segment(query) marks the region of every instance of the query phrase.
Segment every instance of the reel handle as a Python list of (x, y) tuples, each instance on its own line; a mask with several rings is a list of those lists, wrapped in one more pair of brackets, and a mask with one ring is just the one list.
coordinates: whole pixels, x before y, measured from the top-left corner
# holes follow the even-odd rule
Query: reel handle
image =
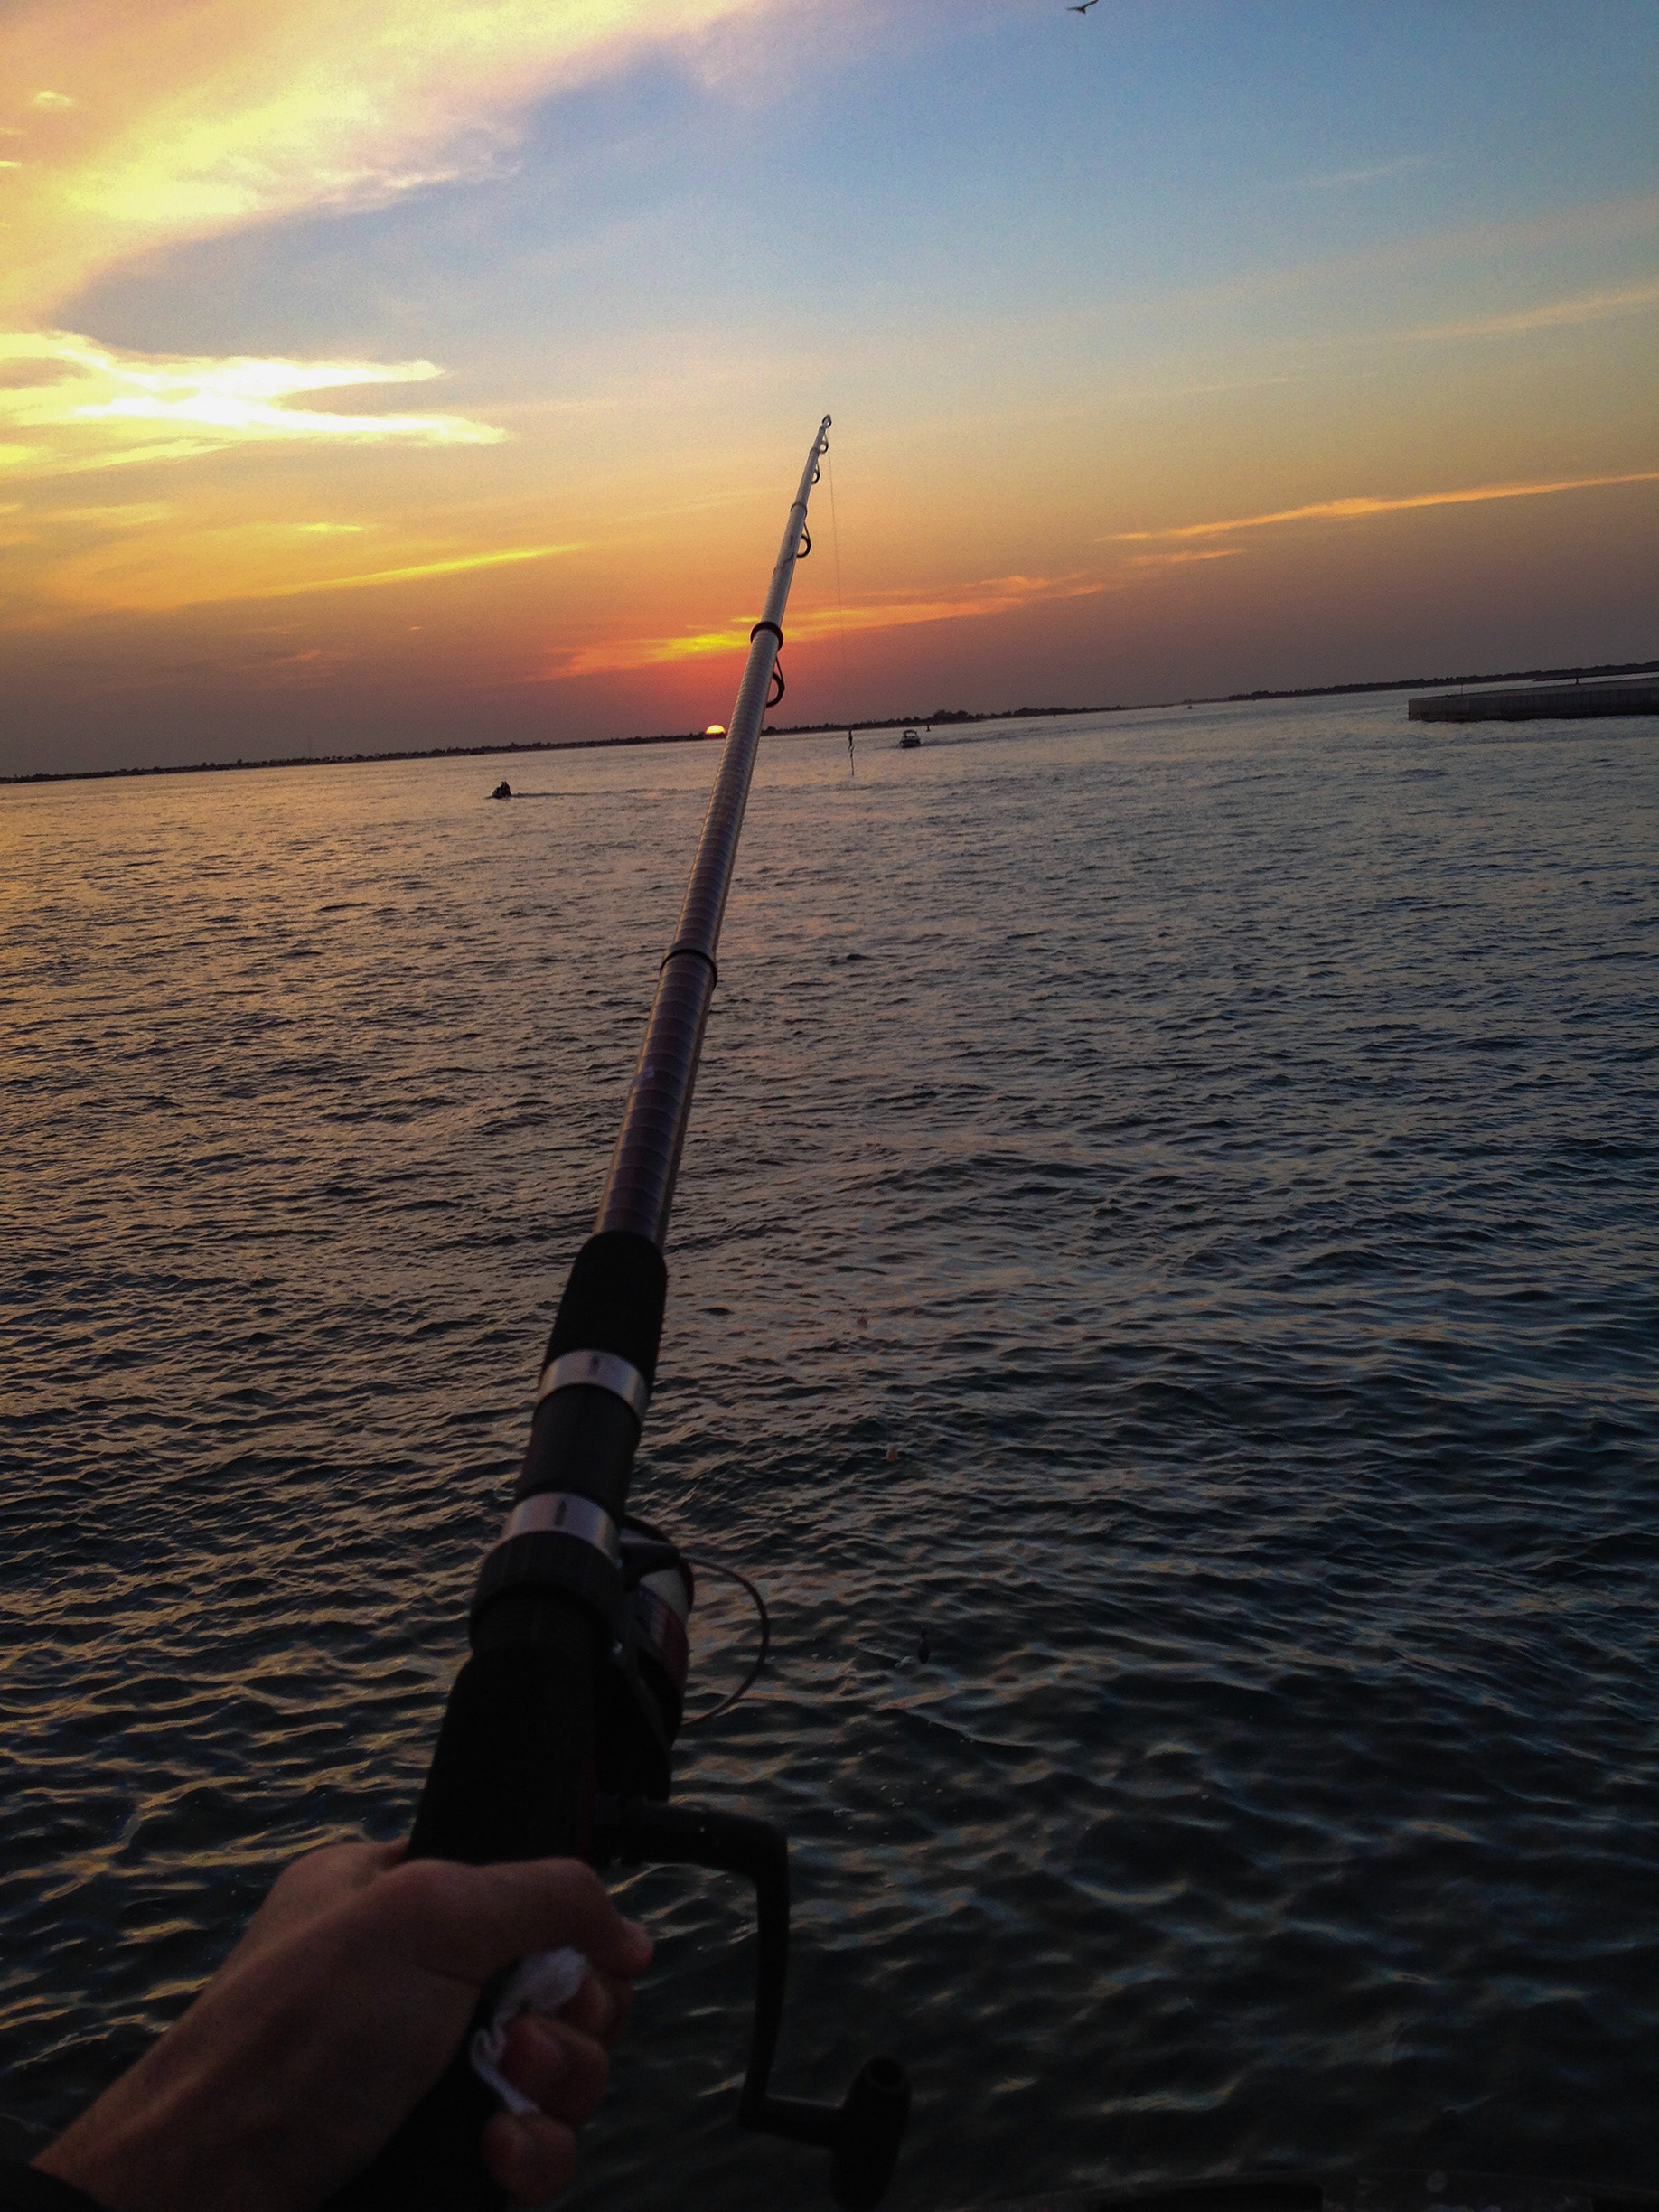
[(600, 1866), (613, 1855), (630, 1864), (681, 1864), (746, 1875), (755, 1884), (758, 1926), (756, 1988), (748, 2067), (738, 2106), (738, 2124), (830, 2151), (831, 2193), (843, 2212), (874, 2212), (891, 2181), (909, 2113), (912, 2091), (904, 2068), (885, 2055), (866, 2061), (840, 2104), (772, 2095), (768, 2085), (781, 2027), (788, 1960), (790, 1898), (787, 1840), (781, 1830), (758, 1820), (705, 1808), (603, 1798), (596, 1808), (595, 1850)]

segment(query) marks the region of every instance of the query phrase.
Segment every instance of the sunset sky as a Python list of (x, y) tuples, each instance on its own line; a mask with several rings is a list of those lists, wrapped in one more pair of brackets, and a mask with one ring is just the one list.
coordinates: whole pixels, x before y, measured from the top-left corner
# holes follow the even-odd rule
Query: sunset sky
[(1637, 659), (1659, 652), (1659, 136), (1654, 126), (1659, 11), (1647, 0), (1102, 0), (1081, 16), (1055, 0), (11, 0), (0, 13), (0, 772), (680, 729), (724, 718), (801, 461), (824, 411), (837, 426), (790, 617), (788, 719), (1154, 698), (1394, 675)]

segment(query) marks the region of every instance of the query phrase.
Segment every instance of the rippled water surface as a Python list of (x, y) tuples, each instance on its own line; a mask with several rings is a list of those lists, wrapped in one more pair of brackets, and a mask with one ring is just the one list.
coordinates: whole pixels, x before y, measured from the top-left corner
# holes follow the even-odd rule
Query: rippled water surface
[[(779, 740), (761, 761), (671, 1243), (670, 1320), (636, 1502), (761, 1578), (776, 1616), (776, 1661), (746, 1704), (682, 1746), (683, 1791), (785, 1821), (795, 1841), (799, 1931), (779, 2087), (836, 2097), (867, 2050), (886, 2044), (914, 2067), (919, 2103), (893, 2203), (921, 2210), (1046, 2187), (1274, 2163), (1452, 2164), (1651, 2181), (1659, 2134), (1658, 1131), (1659, 734), (1651, 723), (1421, 728), (1398, 698), (978, 728), (915, 754)], [(716, 756), (694, 745), (509, 763), (524, 802), (489, 804), (493, 763), (436, 762), (38, 788), (5, 796), (5, 1676), (0, 2104), (37, 2126), (61, 2120), (183, 2004), (280, 1864), (306, 1844), (406, 1823), (463, 1636), (472, 1570), (499, 1523), (562, 1271), (586, 1233)], [(824, 2203), (814, 2157), (731, 2127), (753, 1955), (737, 1884), (660, 1872), (632, 1883), (661, 1951), (573, 2202), (645, 2212)], [(711, 1591), (697, 1650), (710, 1695), (743, 1664), (744, 1616)]]

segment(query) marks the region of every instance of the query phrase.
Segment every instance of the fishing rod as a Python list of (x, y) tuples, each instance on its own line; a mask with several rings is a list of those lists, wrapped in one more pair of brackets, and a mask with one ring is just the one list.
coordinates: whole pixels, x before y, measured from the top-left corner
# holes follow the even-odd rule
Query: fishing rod
[[(717, 970), (717, 947), (764, 715), (783, 695), (783, 620), (796, 562), (811, 551), (806, 511), (830, 439), (826, 415), (808, 455), (743, 672), (674, 938), (668, 950), (592, 1234), (576, 1256), (560, 1301), (536, 1393), (530, 1436), (504, 1530), (480, 1570), (470, 1617), (471, 1652), (452, 1689), (414, 1823), (408, 1854), (480, 1863), (554, 1855), (582, 1857), (595, 1865), (683, 1864), (745, 1875), (755, 1883), (759, 1934), (755, 2004), (738, 2124), (828, 2150), (832, 2195), (846, 2212), (867, 2212), (886, 2193), (907, 2118), (910, 2091), (904, 2069), (886, 2057), (867, 2061), (839, 2105), (773, 2095), (768, 2083), (780, 2030), (787, 1964), (789, 1893), (787, 1839), (759, 1819), (666, 1804), (689, 1672), (693, 1573), (674, 1543), (629, 1512), (630, 1475), (655, 1377), (668, 1281), (662, 1251)], [(332, 2201), (333, 2212), (493, 2212), (504, 2196), (483, 2167), (478, 2138), (496, 2102), (467, 2062), (464, 2043), (440, 2081), (372, 2164)]]

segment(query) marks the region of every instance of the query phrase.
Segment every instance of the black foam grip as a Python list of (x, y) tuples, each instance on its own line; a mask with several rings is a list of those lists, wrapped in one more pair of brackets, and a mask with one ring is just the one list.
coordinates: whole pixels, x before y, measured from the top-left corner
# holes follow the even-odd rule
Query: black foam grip
[[(536, 1409), (515, 1492), (515, 1502), (548, 1490), (573, 1490), (592, 1499), (620, 1523), (627, 1512), (631, 1469), (641, 1430), (638, 1414), (609, 1391), (580, 1383), (551, 1392)], [(615, 1590), (603, 1606), (607, 1615), (614, 1609)]]
[[(586, 1856), (589, 1843), (595, 1660), (589, 1617), (579, 1602), (548, 1594), (539, 1602), (531, 1636), (476, 1653), (461, 1672), (451, 1693), (411, 1838), (410, 1854), (482, 1863), (551, 1855)], [(504, 2195), (483, 2170), (480, 2135), (499, 2101), (474, 2076), (464, 2054), (467, 2037), (442, 2077), (370, 2166), (331, 2199), (326, 2212), (499, 2212)]]
[(595, 1699), (595, 1630), (586, 1608), (578, 1600), (548, 1591), (536, 1607), (536, 1640), (522, 1636), (473, 1653), (454, 1684), (413, 1827), (409, 1855), (451, 1859), (474, 1864), (582, 1852), (587, 1842)]
[(474, 2076), (464, 2048), (376, 2159), (327, 2202), (325, 2212), (501, 2212), (506, 2196), (483, 2165), (480, 2145), (483, 2126), (500, 2105), (498, 2098)]
[(610, 1231), (592, 1235), (578, 1253), (563, 1294), (548, 1347), (548, 1362), (568, 1351), (598, 1350), (617, 1354), (635, 1367), (649, 1384), (653, 1384), (668, 1286), (662, 1251), (649, 1238), (626, 1231)]

